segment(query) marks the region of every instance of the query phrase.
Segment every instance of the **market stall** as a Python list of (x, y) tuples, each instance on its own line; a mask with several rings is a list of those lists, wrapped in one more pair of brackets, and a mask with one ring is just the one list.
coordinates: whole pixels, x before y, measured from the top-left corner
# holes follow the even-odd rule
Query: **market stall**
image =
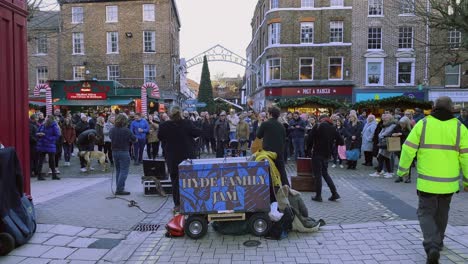
[(299, 112), (317, 116), (321, 114), (330, 114), (335, 112), (335, 110), (346, 108), (344, 104), (335, 100), (328, 99), (316, 96), (307, 96), (309, 97), (297, 98), (293, 98), (279, 101), (275, 104), (283, 111), (294, 112), (298, 111)]
[(364, 108), (368, 113), (372, 113), (378, 115), (383, 114), (385, 110), (389, 109), (394, 110), (395, 108), (399, 108), (402, 110), (412, 109), (419, 108), (423, 110), (428, 114), (428, 112), (432, 107), (432, 102), (417, 100), (419, 99), (412, 98), (405, 96), (397, 96), (393, 97), (390, 97), (378, 100), (373, 99), (359, 102), (354, 104), (351, 108), (361, 112)]

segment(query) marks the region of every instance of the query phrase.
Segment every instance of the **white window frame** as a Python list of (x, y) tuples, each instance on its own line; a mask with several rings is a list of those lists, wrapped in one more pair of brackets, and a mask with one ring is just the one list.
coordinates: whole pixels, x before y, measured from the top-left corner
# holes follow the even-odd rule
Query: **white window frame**
[(330, 7), (343, 7), (344, 5), (344, 0), (330, 0)]
[[(396, 86), (414, 86), (415, 80), (415, 58), (397, 58), (396, 67)], [(411, 63), (411, 72), (410, 83), (399, 83), (399, 67), (400, 63)]]
[[(365, 85), (368, 86), (383, 86), (384, 84), (384, 58), (367, 58), (366, 61), (365, 81)], [(369, 83), (369, 68), (368, 70), (369, 63), (380, 63), (381, 65), (380, 72), (380, 76), (379, 83), (375, 84), (373, 83)]]
[(49, 79), (48, 74), (48, 67), (46, 66), (38, 66), (36, 69), (36, 84), (42, 84), (47, 83), (48, 79)]
[[(343, 66), (344, 68), (344, 57), (335, 56), (333, 57), (329, 57), (328, 70), (328, 80), (332, 80), (335, 81), (339, 80), (343, 80), (343, 75), (344, 71)], [(330, 72), (331, 66), (331, 59), (337, 59), (335, 58), (340, 58), (341, 60), (341, 78), (332, 79), (330, 78), (331, 76), (330, 77), (331, 70)]]
[[(156, 53), (156, 31), (143, 31), (143, 53)], [(146, 43), (149, 42), (150, 42), (151, 50), (149, 51), (146, 50)], [(151, 40), (147, 41), (146, 38), (146, 34), (150, 32)]]
[(312, 8), (316, 5), (314, 5), (314, 0), (301, 0), (301, 8)]
[[(454, 66), (450, 65), (446, 65), (444, 68), (444, 78), (445, 76), (444, 85), (446, 87), (460, 87), (461, 83), (461, 64), (458, 64)], [(458, 75), (458, 83), (455, 85), (448, 85), (446, 84), (447, 68), (445, 67), (449, 66), (453, 67), (458, 66), (458, 72), (457, 74), (453, 73), (449, 73), (449, 75)]]
[[(107, 68), (107, 72), (108, 80), (118, 80), (116, 79), (120, 78), (120, 66), (118, 65), (108, 65)], [(117, 73), (117, 75), (111, 76), (111, 73)]]
[[(84, 21), (84, 8), (82, 7), (72, 7), (71, 10), (71, 24), (82, 24)], [(77, 12), (80, 10), (81, 10), (81, 12)]]
[[(330, 27), (329, 31), (330, 37), (329, 36), (330, 43), (343, 43), (344, 37), (344, 25), (343, 21), (330, 21), (329, 25)], [(336, 34), (340, 34), (336, 37), (334, 36), (335, 32)], [(337, 38), (339, 39), (336, 41), (331, 41), (334, 40)], [(341, 28), (341, 33), (340, 31)]]
[(399, 14), (403, 16), (414, 15), (415, 7), (415, 1), (413, 0), (399, 0), (400, 2), (400, 9)]
[[(154, 64), (145, 64), (144, 67), (144, 81), (147, 82), (155, 82), (156, 80), (157, 72), (156, 65)], [(149, 76), (151, 72), (154, 72), (154, 76)], [(153, 75), (152, 73), (151, 75)]]
[[(266, 83), (272, 81), (277, 81), (281, 80), (282, 71), (281, 62), (281, 58), (271, 58), (266, 61)], [(278, 67), (278, 65), (274, 65), (273, 67), (272, 63), (274, 61), (279, 61), (279, 79), (272, 79), (272, 77), (270, 73), (270, 69), (272, 69)]]
[[(48, 54), (48, 39), (46, 35), (39, 35), (36, 39), (36, 54), (39, 55), (44, 55)], [(42, 48), (45, 48), (45, 53), (44, 50), (41, 51)]]
[(275, 9), (279, 8), (279, 0), (270, 0), (270, 9)]
[[(414, 48), (414, 28), (410, 26), (400, 26), (398, 30), (398, 50), (413, 50)], [(404, 35), (409, 33), (404, 30), (410, 28), (411, 30), (411, 38), (409, 44), (410, 42), (411, 47), (400, 47), (400, 45), (406, 45), (409, 43), (407, 42), (403, 42), (403, 40), (407, 41), (407, 37)], [(402, 35), (403, 33), (403, 37), (402, 39)], [(403, 32), (400, 31), (403, 30)]]
[[(300, 57), (299, 60), (299, 80), (302, 81), (309, 81), (314, 80), (314, 74), (315, 62), (314, 57)], [(310, 67), (312, 68), (311, 75), (311, 79), (301, 79), (301, 72), (303, 67)], [(310, 65), (304, 65), (302, 64), (302, 60), (312, 60), (312, 64)]]
[[(107, 54), (118, 54), (119, 52), (119, 36), (118, 32), (114, 31), (112, 32), (107, 32)], [(115, 42), (115, 51), (113, 51), (113, 45), (112, 38), (114, 34), (116, 39)]]
[[(73, 80), (85, 80), (86, 69), (85, 66), (73, 66)], [(82, 76), (80, 77), (78, 76), (79, 72), (78, 70), (82, 71)]]
[[(371, 17), (383, 17), (384, 15), (384, 0), (368, 0), (368, 16)], [(380, 14), (371, 14), (371, 7), (376, 6), (377, 9), (380, 4)], [(396, 0), (391, 0), (394, 1)]]
[(281, 23), (271, 23), (268, 27), (268, 46), (272, 45), (276, 45), (281, 43)]
[[(72, 34), (72, 54), (75, 55), (83, 55), (85, 54), (84, 43), (84, 33), (82, 32), (75, 32), (73, 33)], [(79, 44), (80, 52), (76, 52), (77, 47), (78, 48), (76, 40), (78, 36), (81, 36), (77, 39), (79, 40)]]
[[(301, 29), (300, 30), (300, 42), (301, 44), (305, 44), (314, 43), (314, 22), (301, 22), (300, 25)], [(303, 37), (303, 30), (307, 29), (306, 28), (306, 26), (308, 30), (310, 27), (312, 31), (311, 34), (311, 41), (304, 41), (305, 39)]]
[[(156, 19), (156, 8), (155, 4), (143, 4), (142, 7), (142, 13), (143, 21), (147, 22), (154, 22)], [(148, 8), (150, 9), (145, 9)], [(150, 7), (152, 8), (149, 8)], [(150, 12), (152, 13), (149, 13)]]
[(114, 23), (118, 22), (118, 6), (114, 6), (114, 5), (112, 6), (106, 6), (106, 23)]
[(458, 49), (461, 47), (462, 41), (462, 32), (456, 29), (453, 29), (448, 31), (448, 40), (449, 48), (452, 49)]
[[(382, 50), (382, 36), (383, 36), (382, 32), (382, 28), (380, 27), (369, 27), (368, 30), (368, 40), (367, 45), (368, 45), (367, 49), (370, 50)], [(379, 43), (380, 47), (376, 48), (370, 48), (371, 44), (370, 42), (371, 38), (371, 34), (376, 36), (379, 34), (380, 34), (380, 38), (373, 38), (371, 39), (380, 40)], [(371, 30), (375, 30), (373, 29), (378, 30), (375, 32), (371, 32)], [(371, 45), (378, 45), (375, 43)], [(380, 33), (377, 31), (380, 30)]]

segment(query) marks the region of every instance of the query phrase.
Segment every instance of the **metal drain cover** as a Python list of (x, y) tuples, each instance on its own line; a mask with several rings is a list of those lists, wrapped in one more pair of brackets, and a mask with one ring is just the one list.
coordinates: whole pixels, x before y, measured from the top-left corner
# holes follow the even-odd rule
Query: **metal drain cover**
[(154, 232), (158, 230), (160, 226), (161, 225), (155, 224), (139, 224), (135, 226), (133, 230), (135, 231), (146, 232)]
[(250, 240), (246, 241), (242, 244), (246, 247), (258, 247), (261, 243), (260, 241), (256, 240)]

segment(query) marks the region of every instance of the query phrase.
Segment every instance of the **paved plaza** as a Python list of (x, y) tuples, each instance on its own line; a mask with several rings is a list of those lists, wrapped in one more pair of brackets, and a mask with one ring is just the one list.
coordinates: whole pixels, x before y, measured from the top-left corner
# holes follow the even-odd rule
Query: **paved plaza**
[[(73, 263), (247, 263), (425, 263), (425, 254), (421, 244), (422, 237), (416, 215), (417, 198), (415, 188), (415, 179), (412, 184), (394, 183), (393, 179), (373, 178), (367, 175), (372, 172), (370, 168), (361, 166), (355, 171), (336, 168), (330, 170), (342, 199), (337, 202), (329, 202), (326, 198), (331, 195), (326, 186), (323, 193), (324, 203), (311, 202), (312, 193), (302, 193), (311, 217), (324, 219), (327, 223), (319, 232), (310, 234), (291, 232), (286, 239), (275, 241), (248, 235), (238, 236), (229, 236), (218, 234), (210, 227), (207, 235), (198, 241), (187, 238), (165, 238), (164, 226), (172, 216), (172, 197), (144, 196), (141, 183), (142, 167), (132, 165), (126, 188), (133, 193), (128, 198), (137, 202), (144, 210), (157, 212), (147, 214), (128, 206), (128, 202), (120, 199), (105, 199), (111, 196), (111, 173), (94, 172), (81, 174), (77, 165), (78, 161), (75, 157), (71, 167), (60, 167), (62, 180), (38, 182), (32, 179), (32, 193), (36, 206), (39, 225), (37, 232), (30, 242), (12, 252), (6, 257), (0, 257), (0, 263)], [(442, 251), (441, 263), (468, 263), (468, 193), (462, 192), (454, 195), (444, 251)], [(250, 240), (260, 241), (260, 246), (247, 248), (243, 243)], [(149, 224), (155, 231), (135, 231), (143, 224)], [(295, 165), (290, 161), (287, 169), (290, 176), (295, 175)]]

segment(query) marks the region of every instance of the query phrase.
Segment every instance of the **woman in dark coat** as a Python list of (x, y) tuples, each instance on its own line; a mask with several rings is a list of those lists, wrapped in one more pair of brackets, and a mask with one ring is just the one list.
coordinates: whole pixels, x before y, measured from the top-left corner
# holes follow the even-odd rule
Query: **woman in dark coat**
[[(411, 121), (408, 117), (404, 116), (399, 120), (398, 125), (396, 125), (392, 132), (392, 136), (395, 137), (400, 137), (400, 145), (402, 146), (406, 140), (412, 128)], [(411, 169), (408, 175), (408, 176), (408, 177), (405, 181), (405, 183), (411, 183)], [(394, 181), (397, 182), (401, 182), (403, 181), (402, 177), (396, 177), (398, 178)], [(401, 152), (396, 152), (397, 157), (400, 159)]]
[[(362, 142), (362, 124), (358, 119), (356, 114), (352, 112), (349, 116), (347, 124), (345, 125), (344, 134), (345, 136), (346, 150), (360, 149)], [(347, 165), (347, 169), (356, 169), (357, 161), (349, 161), (349, 159)]]
[(52, 173), (52, 180), (60, 180), (56, 173), (55, 164), (55, 153), (57, 152), (57, 148), (56, 143), (60, 136), (60, 130), (54, 116), (50, 115), (46, 117), (46, 121), (38, 128), (36, 135), (38, 139), (36, 149), (39, 154), (39, 159), (38, 170), (39, 174), (38, 176), (38, 180), (45, 180), (41, 173), (44, 160), (47, 153), (48, 156), (49, 167)]
[(175, 105), (170, 112), (170, 120), (161, 124), (158, 133), (158, 137), (164, 144), (164, 152), (167, 165), (170, 175), (172, 184), (174, 207), (174, 211), (179, 211), (180, 207), (179, 182), (179, 174), (178, 165), (186, 159), (191, 159), (195, 158), (196, 145), (194, 138), (201, 136), (201, 130), (194, 125), (190, 120), (182, 118), (181, 109)]

